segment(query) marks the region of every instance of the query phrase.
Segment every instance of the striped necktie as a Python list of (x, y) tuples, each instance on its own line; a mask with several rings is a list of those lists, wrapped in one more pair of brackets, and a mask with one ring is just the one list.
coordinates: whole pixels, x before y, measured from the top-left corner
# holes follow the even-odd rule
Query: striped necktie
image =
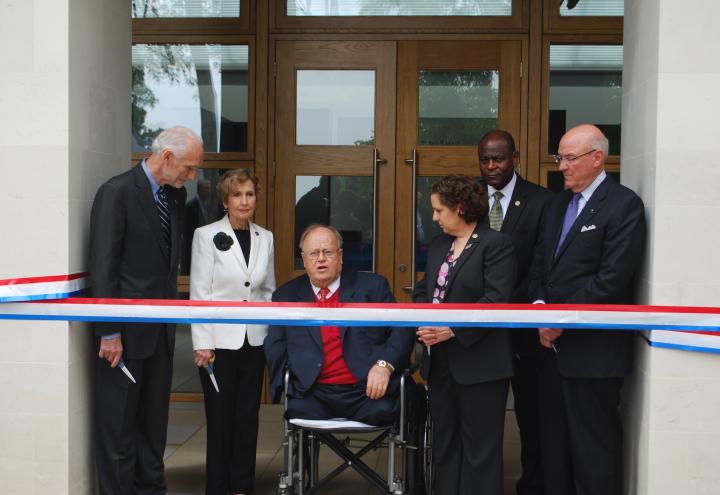
[(170, 235), (171, 229), (168, 202), (167, 196), (163, 187), (160, 187), (156, 194), (156, 202), (158, 209), (159, 216), (168, 255), (170, 254), (171, 239)]
[(489, 218), (490, 228), (496, 231), (500, 231), (503, 221), (503, 212), (501, 203), (501, 199), (503, 196), (503, 192), (497, 191), (493, 194), (494, 202), (489, 213)]

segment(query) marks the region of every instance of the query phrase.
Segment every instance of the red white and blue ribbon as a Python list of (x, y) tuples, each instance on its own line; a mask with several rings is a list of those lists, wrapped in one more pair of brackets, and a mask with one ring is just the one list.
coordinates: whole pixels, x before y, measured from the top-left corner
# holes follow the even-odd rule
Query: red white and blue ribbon
[(83, 290), (87, 288), (87, 273), (75, 273), (77, 274), (21, 278), (0, 280), (0, 303), (22, 301), (49, 300), (73, 297), (81, 294)]
[(545, 327), (586, 330), (599, 329), (628, 330), (645, 330), (649, 345), (720, 353), (720, 308), (697, 307), (615, 305), (538, 305), (480, 304), (343, 304), (330, 308), (304, 303), (264, 303), (221, 301), (206, 301), (69, 298), (86, 287), (86, 273), (64, 276), (0, 281), (0, 319), (131, 322), (214, 323), (245, 323), (302, 326), (335, 325), (340, 326), (396, 326), (411, 327), (424, 326), (534, 328)]

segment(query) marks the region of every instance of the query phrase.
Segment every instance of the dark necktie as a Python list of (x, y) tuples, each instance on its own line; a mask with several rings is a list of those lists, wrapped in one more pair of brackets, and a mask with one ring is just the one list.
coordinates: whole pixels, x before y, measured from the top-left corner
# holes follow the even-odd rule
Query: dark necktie
[(168, 202), (167, 196), (163, 187), (160, 187), (156, 194), (156, 202), (158, 209), (159, 217), (168, 254), (170, 254), (171, 239), (170, 234), (170, 222)]
[(503, 196), (503, 192), (497, 191), (493, 194), (494, 202), (489, 213), (489, 220), (490, 228), (496, 231), (500, 231), (502, 226), (503, 220), (503, 212), (501, 203), (501, 199)]
[(556, 257), (569, 231), (576, 219), (578, 213), (579, 199), (582, 193), (574, 193), (567, 207), (559, 240), (555, 252)]
[(318, 298), (319, 302), (326, 302), (329, 292), (330, 292), (328, 288), (320, 288), (319, 291)]

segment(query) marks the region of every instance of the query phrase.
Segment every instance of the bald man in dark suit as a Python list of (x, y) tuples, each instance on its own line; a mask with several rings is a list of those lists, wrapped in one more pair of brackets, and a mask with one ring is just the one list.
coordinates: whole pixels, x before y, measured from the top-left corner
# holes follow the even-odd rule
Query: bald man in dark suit
[[(551, 200), (547, 206), (539, 244), (533, 264), (530, 294), (538, 302), (576, 304), (633, 304), (635, 300), (635, 283), (643, 262), (646, 239), (644, 203), (633, 191), (613, 181), (605, 172), (604, 167), (609, 148), (607, 139), (596, 126), (582, 125), (569, 130), (561, 139), (556, 160), (564, 176), (566, 191)], [(539, 336), (543, 351), (540, 376), (541, 447), (545, 493), (555, 495), (622, 495), (622, 424), (618, 409), (623, 378), (632, 370), (633, 332), (625, 330), (566, 330), (554, 328), (540, 328)]]

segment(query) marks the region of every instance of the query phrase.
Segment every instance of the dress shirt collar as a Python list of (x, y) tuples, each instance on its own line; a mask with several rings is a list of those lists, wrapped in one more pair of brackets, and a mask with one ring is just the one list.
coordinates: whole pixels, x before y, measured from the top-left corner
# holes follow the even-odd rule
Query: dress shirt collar
[[(329, 285), (328, 288), (329, 292), (326, 297), (329, 299), (339, 288), (340, 286), (341, 277), (339, 277)], [(317, 298), (319, 298), (319, 294), (320, 288), (311, 283), (312, 290)]]
[(580, 196), (578, 200), (578, 209), (576, 217), (580, 215), (586, 205), (589, 201), (592, 195), (599, 186), (605, 179), (607, 175), (605, 171), (603, 170), (586, 189), (580, 192)]
[[(500, 202), (502, 209), (503, 217), (504, 219), (508, 210), (517, 180), (516, 173), (513, 173), (511, 180), (501, 189), (499, 191), (503, 194)], [(487, 184), (488, 192), (489, 208), (494, 204), (494, 199), (490, 200), (490, 198), (493, 198), (494, 193), (498, 190), (491, 185)]]
[(605, 179), (607, 175), (605, 171), (603, 170), (586, 189), (581, 192), (582, 198), (587, 202), (589, 201), (592, 195), (599, 186)]
[(141, 166), (150, 183), (152, 192), (154, 197), (155, 197), (160, 187), (153, 175), (150, 171), (146, 163), (146, 159), (142, 159)]

